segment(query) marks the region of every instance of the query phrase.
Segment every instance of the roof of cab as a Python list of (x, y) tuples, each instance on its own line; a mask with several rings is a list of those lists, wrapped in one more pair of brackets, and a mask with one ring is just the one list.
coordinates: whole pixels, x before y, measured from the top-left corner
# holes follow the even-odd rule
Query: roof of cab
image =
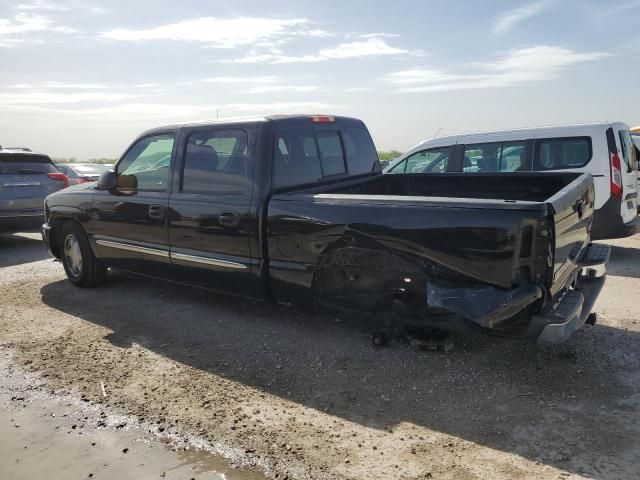
[[(342, 126), (360, 126), (365, 125), (361, 120), (351, 117), (322, 114), (292, 114), (290, 115), (273, 115), (252, 117), (234, 118), (221, 120), (201, 121), (170, 125), (153, 128), (142, 133), (138, 138), (152, 134), (165, 132), (184, 128), (213, 127), (224, 125), (232, 125), (251, 124), (273, 122), (281, 127), (299, 126), (301, 121), (309, 122), (309, 125), (313, 125), (312, 117), (330, 117), (334, 119), (329, 123), (338, 124)], [(326, 125), (326, 123), (318, 123), (321, 125)]]

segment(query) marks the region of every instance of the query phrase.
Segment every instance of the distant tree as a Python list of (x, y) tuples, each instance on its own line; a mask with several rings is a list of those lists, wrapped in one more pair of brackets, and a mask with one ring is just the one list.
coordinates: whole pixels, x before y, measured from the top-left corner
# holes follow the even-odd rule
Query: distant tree
[(87, 163), (106, 164), (114, 164), (117, 160), (118, 159), (112, 158), (94, 158), (88, 160)]
[(392, 151), (378, 151), (378, 155), (380, 160), (383, 161), (389, 161), (398, 157), (403, 153), (395, 150), (390, 150)]
[(108, 164), (112, 164), (116, 162), (116, 159), (110, 158), (94, 158), (86, 160), (79, 160), (75, 157), (63, 157), (59, 158), (53, 158), (54, 163), (85, 163)]

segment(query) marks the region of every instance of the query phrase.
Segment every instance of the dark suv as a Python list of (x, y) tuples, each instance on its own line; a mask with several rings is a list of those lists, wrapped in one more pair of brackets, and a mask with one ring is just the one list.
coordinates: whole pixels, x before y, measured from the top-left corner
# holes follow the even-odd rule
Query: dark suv
[(43, 204), (46, 196), (69, 185), (68, 178), (56, 168), (49, 156), (33, 152), (29, 149), (23, 148), (6, 148), (0, 147), (0, 233), (8, 233), (38, 230), (44, 222)]

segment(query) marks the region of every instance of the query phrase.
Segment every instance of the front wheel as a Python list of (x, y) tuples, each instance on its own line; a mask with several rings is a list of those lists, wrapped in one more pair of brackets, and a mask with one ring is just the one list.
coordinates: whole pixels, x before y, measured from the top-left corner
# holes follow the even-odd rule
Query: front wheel
[(61, 234), (62, 248), (62, 260), (68, 279), (75, 285), (81, 287), (93, 287), (101, 284), (105, 282), (107, 277), (107, 267), (96, 258), (92, 251), (87, 237), (83, 229), (78, 225), (74, 223), (68, 223), (63, 226)]

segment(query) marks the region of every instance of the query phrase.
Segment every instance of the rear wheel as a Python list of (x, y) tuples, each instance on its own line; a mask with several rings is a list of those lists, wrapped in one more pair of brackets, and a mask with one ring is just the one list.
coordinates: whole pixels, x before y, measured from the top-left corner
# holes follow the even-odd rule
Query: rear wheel
[(93, 287), (101, 284), (105, 282), (107, 277), (107, 267), (95, 257), (91, 248), (87, 237), (83, 229), (76, 223), (68, 222), (63, 227), (61, 233), (61, 246), (62, 260), (68, 279), (75, 285), (81, 287)]

